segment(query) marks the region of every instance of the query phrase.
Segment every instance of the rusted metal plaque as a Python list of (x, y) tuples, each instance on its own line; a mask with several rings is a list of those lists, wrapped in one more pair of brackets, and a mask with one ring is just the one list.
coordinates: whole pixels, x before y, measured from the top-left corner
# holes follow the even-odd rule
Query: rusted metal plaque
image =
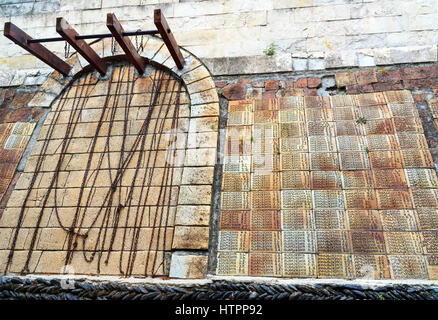
[(339, 165), (338, 154), (334, 152), (312, 152), (309, 154), (310, 160), (310, 169), (313, 170), (339, 170)]
[(221, 208), (224, 210), (246, 210), (250, 209), (249, 192), (222, 192), (221, 199)]
[(276, 210), (254, 210), (251, 212), (250, 225), (250, 231), (264, 230), (268, 230), (273, 231), (280, 230), (281, 224), (280, 211)]
[(403, 103), (399, 104), (388, 104), (388, 108), (392, 117), (414, 117), (419, 118), (419, 116), (417, 108), (415, 104), (413, 103)]
[(382, 225), (380, 215), (377, 210), (346, 210), (346, 216), (348, 223), (348, 229), (353, 230), (366, 230), (373, 231), (382, 230)]
[(318, 278), (351, 278), (354, 274), (353, 263), (351, 255), (337, 254), (319, 254), (317, 259), (318, 271)]
[(304, 106), (304, 98), (299, 96), (290, 96), (292, 97), (288, 97), (278, 98), (278, 100), (279, 108), (282, 109), (299, 108), (303, 108)]
[(331, 106), (330, 99), (328, 96), (305, 96), (304, 99), (304, 104), (306, 108), (328, 108)]
[(233, 112), (229, 113), (228, 118), (227, 125), (229, 126), (233, 126), (252, 125), (253, 123), (253, 113), (248, 111), (235, 111), (237, 112)]
[(355, 189), (353, 190), (344, 190), (345, 204), (345, 208), (349, 210), (352, 209), (377, 209), (377, 201), (375, 193), (373, 189)]
[(383, 210), (380, 211), (383, 229), (385, 231), (418, 231), (418, 229), (415, 214), (413, 210)]
[(306, 138), (280, 138), (280, 152), (283, 153), (303, 152), (306, 152), (308, 149), (308, 143)]
[(334, 135), (333, 124), (332, 122), (324, 121), (310, 121), (308, 122), (307, 123), (307, 132), (308, 136), (327, 136)]
[(391, 276), (392, 279), (424, 279), (428, 277), (427, 270), (426, 262), (424, 257), (420, 255), (415, 256), (411, 255), (389, 255), (388, 257), (390, 262)]
[(318, 230), (333, 229), (346, 229), (346, 222), (345, 211), (341, 210), (329, 210), (314, 210), (313, 212), (315, 224), (315, 228)]
[(304, 109), (294, 108), (289, 109), (279, 110), (279, 122), (282, 123), (288, 123), (296, 121), (305, 121), (305, 114)]
[(315, 230), (314, 222), (313, 213), (311, 210), (281, 210), (281, 219), (282, 223), (281, 228), (283, 230)]
[(297, 277), (317, 277), (317, 271), (316, 254), (309, 254), (293, 253), (287, 252), (282, 254), (283, 270), (283, 276), (288, 277), (296, 278)]
[(280, 192), (276, 191), (252, 191), (251, 194), (251, 199), (252, 209), (280, 209)]
[(274, 110), (268, 110), (266, 111), (254, 111), (254, 124), (273, 123), (278, 123), (278, 111)]
[(341, 189), (342, 185), (340, 172), (336, 171), (312, 171), (311, 174), (311, 189), (317, 190), (320, 189), (324, 190), (331, 189)]
[(366, 280), (381, 279), (388, 279), (391, 277), (389, 263), (387, 256), (381, 255), (369, 255), (359, 254), (357, 255), (353, 255), (355, 274), (357, 278), (361, 278)]
[(407, 179), (409, 187), (414, 188), (438, 188), (438, 178), (435, 170), (429, 169), (416, 168), (414, 169), (404, 169)]
[(343, 194), (341, 190), (312, 190), (313, 200), (313, 205), (315, 209), (344, 209), (344, 203)]
[(337, 108), (334, 108), (332, 112), (333, 116), (333, 120), (335, 121), (352, 120), (356, 120), (358, 116), (357, 117), (357, 113), (353, 107), (341, 107)]
[(254, 100), (254, 111), (274, 110), (278, 110), (279, 104), (279, 103), (278, 99), (269, 98), (266, 98), (262, 99), (258, 99)]
[(434, 208), (420, 208), (416, 210), (415, 210), (417, 214), (417, 223), (419, 230), (438, 230), (438, 209)]
[(223, 251), (219, 251), (218, 254), (217, 267), (216, 271), (218, 275), (235, 276), (239, 276), (248, 275), (248, 253), (235, 252)]
[(238, 112), (242, 112), (247, 111), (251, 112), (255, 109), (253, 107), (255, 102), (256, 101), (250, 100), (233, 100), (228, 102), (228, 111), (231, 113)]
[(391, 119), (381, 119), (379, 120), (370, 120), (366, 121), (366, 124), (364, 124), (365, 134), (368, 135), (394, 134), (394, 127), (392, 122)]
[(437, 208), (438, 206), (438, 191), (435, 189), (426, 189), (422, 188), (420, 189), (410, 189), (411, 194), (412, 196), (412, 200), (414, 208)]
[(387, 254), (391, 255), (404, 254), (402, 255), (417, 254), (423, 254), (423, 251), (421, 243), (420, 234), (417, 232), (384, 232), (385, 241)]
[(249, 253), (249, 276), (281, 276), (283, 272), (282, 273), (281, 255), (274, 253)]
[(423, 132), (423, 128), (420, 119), (416, 117), (398, 117), (392, 119), (394, 124), (394, 128), (396, 133), (405, 132), (417, 133), (421, 133)]
[(336, 142), (335, 138), (328, 136), (309, 136), (309, 151), (312, 152), (335, 152), (337, 151)]
[(306, 108), (305, 110), (306, 120), (309, 121), (333, 121), (333, 116), (332, 109), (330, 108)]
[(404, 168), (433, 168), (434, 166), (433, 160), (429, 150), (406, 149), (400, 151), (400, 154), (402, 159), (402, 163)]
[(281, 192), (281, 209), (312, 209), (313, 206), (312, 201), (312, 191), (308, 190), (285, 190)]
[(373, 186), (373, 182), (371, 172), (370, 170), (356, 170), (352, 171), (342, 171), (342, 185), (343, 189), (355, 189), (372, 188)]
[(422, 238), (422, 242), (425, 254), (437, 254), (438, 252), (438, 231), (434, 230), (436, 231), (425, 231), (421, 233)]
[(368, 158), (368, 154), (365, 152), (341, 152), (339, 153), (340, 157), (340, 166), (341, 170), (360, 170), (369, 169), (370, 167), (369, 161)]
[(267, 172), (261, 171), (260, 171), (253, 173), (251, 176), (251, 190), (267, 190), (265, 191), (274, 190), (280, 190), (280, 177), (279, 179), (280, 174), (277, 172), (265, 171)]
[(381, 189), (394, 188), (407, 188), (407, 184), (404, 171), (403, 169), (378, 169), (372, 170), (375, 188)]
[(224, 172), (223, 175), (222, 186), (222, 190), (225, 191), (250, 191), (250, 174), (248, 173), (230, 173)]
[(337, 145), (339, 152), (360, 151), (364, 151), (365, 149), (365, 145), (362, 137), (358, 136), (340, 136), (336, 138), (337, 142)]
[(365, 137), (365, 142), (367, 147), (369, 151), (375, 151), (394, 150), (398, 150), (398, 146), (397, 141), (395, 135), (369, 135)]
[(359, 110), (360, 116), (361, 116), (368, 120), (388, 119), (390, 116), (388, 109), (386, 105), (374, 105), (372, 106), (368, 106), (360, 107)]
[(289, 170), (309, 170), (309, 154), (307, 153), (299, 152), (301, 153), (296, 152), (298, 153), (285, 154), (281, 154), (280, 157), (281, 166), (280, 167), (282, 171)]
[(232, 211), (222, 210), (220, 216), (220, 230), (225, 230), (248, 231), (250, 227), (250, 210), (244, 211)]
[(324, 231), (316, 230), (317, 247), (317, 251), (321, 253), (349, 253), (351, 250), (350, 240), (346, 231), (336, 230)]
[(414, 101), (411, 92), (407, 90), (401, 90), (399, 91), (388, 91), (384, 92), (385, 99), (388, 104), (413, 103)]
[(423, 149), (428, 150), (429, 148), (425, 137), (424, 134), (418, 133), (405, 132), (401, 132), (396, 134), (396, 136), (400, 149)]
[(224, 156), (224, 172), (250, 172), (251, 170), (251, 156)]
[(374, 152), (369, 152), (370, 163), (372, 169), (397, 169), (397, 168), (401, 169), (402, 167), (402, 163), (400, 153), (399, 151), (372, 151)]
[(253, 127), (253, 132), (251, 136), (251, 132), (246, 136), (248, 137), (253, 137), (253, 141), (255, 139), (275, 139), (279, 138), (278, 126), (280, 126), (278, 124), (274, 123), (267, 123), (263, 124), (255, 124)]
[(310, 187), (310, 175), (308, 171), (282, 171), (281, 174), (281, 188), (282, 190), (287, 189), (309, 189)]
[(306, 130), (305, 123), (303, 122), (295, 122), (293, 123), (284, 123), (280, 124), (280, 134), (281, 138), (291, 138), (302, 137), (306, 135)]
[(350, 233), (353, 253), (379, 254), (385, 254), (385, 249), (383, 232), (356, 231), (351, 231)]
[(244, 252), (249, 250), (249, 231), (219, 231), (219, 244), (218, 246), (219, 250), (232, 251), (240, 251)]
[(250, 250), (253, 251), (277, 252), (281, 251), (282, 247), (281, 242), (281, 231), (250, 231)]
[(408, 209), (412, 208), (412, 203), (409, 191), (405, 190), (378, 189), (376, 191), (378, 206), (378, 208), (383, 210), (392, 209)]
[(311, 231), (282, 231), (282, 237), (283, 249), (285, 252), (312, 253), (316, 252), (316, 245), (315, 232)]
[(335, 128), (335, 132), (337, 136), (346, 136), (361, 135), (361, 126), (360, 126), (354, 121), (336, 121), (334, 124)]
[(358, 106), (362, 106), (381, 105), (386, 104), (385, 98), (383, 94), (384, 93), (379, 92), (377, 93), (370, 93), (355, 95), (356, 105)]

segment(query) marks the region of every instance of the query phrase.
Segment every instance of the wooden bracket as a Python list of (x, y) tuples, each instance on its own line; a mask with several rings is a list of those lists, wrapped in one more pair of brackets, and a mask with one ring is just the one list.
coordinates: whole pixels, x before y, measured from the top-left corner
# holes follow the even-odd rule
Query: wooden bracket
[(72, 67), (66, 63), (61, 59), (59, 58), (49, 50), (39, 43), (28, 43), (33, 38), (27, 34), (19, 28), (10, 22), (6, 22), (4, 26), (4, 36), (5, 36), (24, 49), (53, 68), (65, 76), (69, 76), (68, 75)]
[(161, 9), (155, 9), (154, 12), (154, 22), (162, 38), (168, 49), (178, 68), (181, 69), (184, 67), (185, 61), (173, 35), (164, 16), (161, 11)]
[(107, 66), (105, 63), (98, 55), (85, 41), (81, 39), (77, 39), (78, 34), (68, 23), (64, 18), (61, 17), (56, 19), (56, 31), (81, 55), (102, 75), (106, 75)]
[(126, 54), (128, 58), (135, 67), (139, 73), (139, 74), (143, 74), (145, 70), (146, 66), (144, 59), (140, 56), (131, 41), (128, 36), (123, 36), (124, 31), (123, 28), (113, 13), (107, 13), (107, 26), (110, 31), (113, 35), (115, 39)]

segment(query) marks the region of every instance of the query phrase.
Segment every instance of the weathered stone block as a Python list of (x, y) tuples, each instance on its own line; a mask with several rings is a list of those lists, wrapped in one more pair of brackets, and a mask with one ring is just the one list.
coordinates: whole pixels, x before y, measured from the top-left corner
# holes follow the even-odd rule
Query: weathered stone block
[(196, 226), (208, 226), (210, 221), (210, 210), (211, 210), (210, 206), (206, 206), (198, 205), (194, 206), (184, 205), (179, 205), (177, 208), (177, 212), (176, 216), (175, 225)]
[(202, 278), (206, 275), (208, 257), (205, 255), (192, 255), (176, 253), (173, 253), (171, 261), (169, 277), (174, 278), (195, 279)]
[(179, 194), (178, 204), (210, 204), (211, 202), (212, 187), (210, 185), (206, 186), (202, 185), (197, 186), (193, 185), (188, 186), (181, 186)]
[(204, 250), (208, 249), (209, 237), (209, 227), (198, 227), (176, 226), (175, 228), (172, 249), (204, 249)]
[(182, 184), (188, 184), (192, 185), (201, 184), (207, 184), (211, 185), (213, 183), (214, 167), (185, 167), (184, 170), (182, 178)]

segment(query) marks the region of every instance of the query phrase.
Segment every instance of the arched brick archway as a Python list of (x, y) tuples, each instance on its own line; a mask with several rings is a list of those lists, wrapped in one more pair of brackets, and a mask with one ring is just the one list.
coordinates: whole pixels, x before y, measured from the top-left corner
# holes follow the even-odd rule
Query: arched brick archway
[[(206, 67), (188, 51), (182, 49), (187, 64), (181, 71), (177, 68), (161, 39), (147, 36), (141, 55), (149, 62), (145, 75), (139, 76), (129, 64), (113, 58), (110, 39), (95, 42), (92, 46), (111, 66), (104, 78), (89, 67), (87, 62), (75, 53), (67, 61), (73, 68), (69, 78), (54, 71), (28, 105), (51, 108), (27, 163), (0, 221), (0, 229), (10, 241), (3, 241), (0, 250), (0, 268), (6, 272), (52, 274), (73, 272), (79, 274), (141, 276), (191, 276), (191, 268), (206, 269), (207, 255), (180, 255), (178, 251), (208, 250), (210, 209), (218, 132), (219, 103), (214, 83)], [(169, 149), (173, 156), (168, 162)], [(114, 55), (122, 53), (120, 49)]]

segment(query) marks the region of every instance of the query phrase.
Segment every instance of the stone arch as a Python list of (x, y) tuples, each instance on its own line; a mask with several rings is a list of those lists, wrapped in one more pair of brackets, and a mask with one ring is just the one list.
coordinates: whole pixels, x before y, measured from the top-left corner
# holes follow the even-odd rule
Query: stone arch
[[(211, 211), (211, 205), (212, 185), (216, 160), (216, 151), (218, 135), (219, 111), (219, 100), (214, 83), (208, 70), (202, 62), (185, 49), (181, 48), (186, 63), (183, 69), (178, 70), (163, 41), (157, 37), (146, 37), (146, 41), (143, 45), (144, 49), (141, 55), (153, 66), (163, 69), (173, 77), (181, 81), (189, 97), (189, 119), (184, 161), (179, 189), (179, 195), (176, 205), (174, 232), (171, 247), (170, 277), (198, 277), (205, 274), (207, 265), (207, 252), (209, 241), (209, 223)], [(92, 70), (87, 61), (75, 52), (67, 61), (72, 67), (72, 71), (68, 77), (64, 77), (56, 71), (52, 72), (33, 99), (29, 102), (29, 106), (42, 107), (51, 107), (69, 86), (73, 84), (83, 73), (95, 73), (100, 80), (105, 80)], [(111, 50), (111, 39), (104, 39), (95, 42), (91, 46), (99, 55), (107, 61), (114, 59)], [(48, 270), (50, 259), (43, 259), (44, 250), (39, 257), (30, 261), (33, 266), (30, 270), (39, 273), (62, 273), (52, 269)], [(0, 226), (13, 228), (14, 214), (16, 208), (9, 204), (0, 221)], [(0, 251), (0, 268), (4, 269), (2, 264), (6, 259), (6, 252)], [(10, 198), (20, 199), (20, 190), (16, 189)], [(116, 52), (119, 57), (124, 55), (118, 46)], [(20, 256), (16, 259), (20, 262), (25, 258)], [(196, 254), (190, 254), (190, 250), (197, 250)], [(86, 274), (83, 269), (77, 273)]]

